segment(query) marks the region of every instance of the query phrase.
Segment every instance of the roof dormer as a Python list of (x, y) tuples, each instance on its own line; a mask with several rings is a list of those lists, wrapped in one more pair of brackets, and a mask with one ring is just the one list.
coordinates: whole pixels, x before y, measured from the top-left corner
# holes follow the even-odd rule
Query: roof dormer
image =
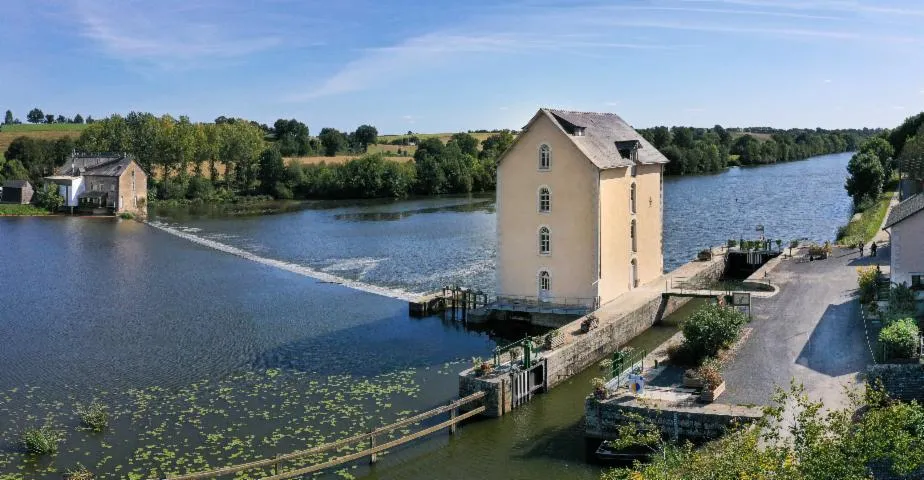
[(638, 149), (642, 147), (641, 143), (637, 140), (630, 140), (620, 141), (618, 140), (615, 142), (617, 150), (622, 158), (634, 162), (638, 162)]

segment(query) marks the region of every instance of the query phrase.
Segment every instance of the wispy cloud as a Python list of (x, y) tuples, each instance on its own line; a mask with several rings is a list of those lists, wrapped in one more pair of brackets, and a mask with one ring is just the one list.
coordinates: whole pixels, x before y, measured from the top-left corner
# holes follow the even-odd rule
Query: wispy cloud
[(188, 65), (196, 61), (211, 59), (225, 59), (244, 56), (268, 49), (281, 43), (281, 39), (278, 35), (255, 31), (246, 20), (247, 12), (237, 11), (226, 7), (221, 3), (201, 3), (193, 5), (181, 0), (162, 0), (155, 3), (140, 2), (76, 0), (73, 11), (81, 26), (81, 35), (96, 42), (109, 54), (119, 59), (147, 61), (164, 66)]
[(825, 84), (829, 84), (832, 83), (832, 80), (830, 79), (827, 79), (823, 80), (824, 85)]

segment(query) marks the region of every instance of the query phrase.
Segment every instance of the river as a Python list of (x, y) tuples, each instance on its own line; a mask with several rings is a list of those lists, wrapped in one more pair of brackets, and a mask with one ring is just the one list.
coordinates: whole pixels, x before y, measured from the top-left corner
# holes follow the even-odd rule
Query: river
[[(27, 478), (61, 478), (57, 471), (82, 463), (105, 478), (132, 478), (238, 462), (336, 439), (448, 401), (456, 391), (456, 373), (511, 333), (473, 330), (439, 318), (409, 319), (404, 298), (453, 282), (493, 289), (495, 218), (493, 196), (415, 199), (406, 201), (306, 202), (287, 214), (235, 218), (162, 211), (151, 220), (155, 227), (130, 221), (80, 218), (0, 218), (0, 472), (21, 473)], [(670, 270), (690, 258), (700, 249), (734, 238), (755, 236), (754, 227), (762, 223), (769, 238), (829, 240), (850, 215), (850, 201), (842, 187), (848, 153), (772, 166), (734, 169), (715, 175), (666, 179), (665, 184), (665, 265)], [(585, 464), (580, 429), (582, 401), (594, 372), (586, 372), (499, 421), (481, 421), (463, 427), (455, 440), (437, 436), (383, 456), (373, 470), (359, 465), (338, 471), (342, 477), (423, 478), (597, 477), (599, 468)], [(48, 423), (63, 436), (58, 455), (35, 460), (23, 454), (17, 444), (23, 429)], [(103, 435), (82, 431), (74, 411), (77, 404), (97, 400), (109, 405), (113, 425)], [(675, 331), (670, 326), (651, 330), (634, 342), (651, 347)]]

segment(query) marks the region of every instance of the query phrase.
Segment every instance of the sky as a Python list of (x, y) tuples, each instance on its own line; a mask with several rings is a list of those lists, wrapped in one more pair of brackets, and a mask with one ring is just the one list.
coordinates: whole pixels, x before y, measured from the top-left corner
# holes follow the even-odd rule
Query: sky
[(380, 133), (435, 132), (522, 127), (539, 107), (618, 113), (637, 128), (659, 125), (811, 127), (893, 127), (924, 108), (924, 2), (917, 0), (629, 0), (601, 1), (515, 0), (507, 2), (429, 0), (5, 0), (0, 25), (0, 110), (10, 109), (22, 120), (35, 105), (47, 113), (98, 117), (135, 110), (188, 116), (195, 121), (210, 121), (220, 115), (246, 118), (270, 124), (277, 118), (296, 118), (308, 124), (312, 134), (327, 126), (349, 131), (363, 123), (375, 125)]

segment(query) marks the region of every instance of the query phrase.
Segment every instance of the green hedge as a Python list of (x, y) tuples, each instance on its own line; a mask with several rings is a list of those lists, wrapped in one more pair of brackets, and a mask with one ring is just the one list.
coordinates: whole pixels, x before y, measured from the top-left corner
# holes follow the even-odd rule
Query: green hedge
[(909, 317), (896, 320), (891, 322), (886, 327), (882, 329), (879, 335), (879, 340), (883, 347), (887, 358), (902, 359), (914, 358), (919, 342), (920, 331), (914, 319)]

